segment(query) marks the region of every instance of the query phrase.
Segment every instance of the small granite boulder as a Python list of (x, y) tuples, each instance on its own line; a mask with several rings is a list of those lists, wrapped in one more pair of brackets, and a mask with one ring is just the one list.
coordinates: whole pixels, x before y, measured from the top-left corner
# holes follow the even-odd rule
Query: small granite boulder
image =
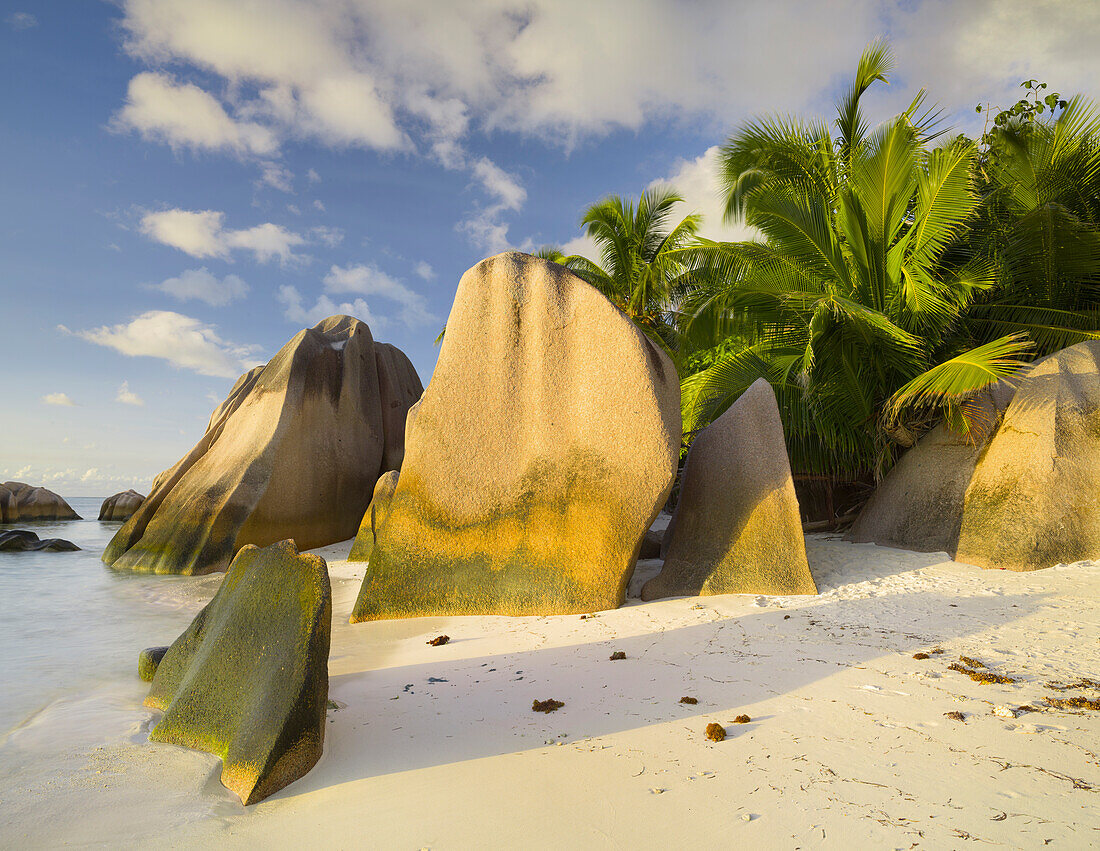
[(6, 485), (0, 485), (0, 523), (13, 523), (19, 520), (18, 503), (16, 496)]
[(731, 407), (696, 437), (687, 459), (682, 480), (680, 499), (670, 528), (671, 536), (662, 572), (642, 587), (643, 601), (665, 597), (744, 593), (773, 595), (816, 594), (817, 589), (808, 566), (798, 506), (779, 412), (771, 386), (760, 378)]
[(59, 538), (39, 539), (36, 533), (23, 530), (0, 531), (0, 551), (79, 551), (81, 548), (69, 541)]
[(261, 800), (306, 774), (322, 755), (328, 694), (328, 665), (332, 604), (326, 561), (313, 554), (299, 554), (292, 541), (283, 541), (262, 549), (246, 545), (237, 555), (215, 596), (159, 661), (145, 705), (165, 713), (150, 733), (150, 740), (204, 750), (222, 758), (221, 781), (247, 805)]
[[(408, 416), (404, 463), (394, 488), (376, 494), (377, 509), (361, 528), (360, 539), (370, 535), (369, 562), (351, 620), (469, 614), (540, 615), (590, 612), (620, 606), (645, 533), (668, 496), (675, 472), (681, 433), (678, 377), (670, 359), (594, 288), (560, 265), (511, 251), (482, 261), (461, 278), (433, 377), (418, 407)], [(359, 539), (354, 554), (361, 558), (369, 544)]]
[(941, 424), (928, 433), (903, 455), (880, 483), (846, 536), (847, 540), (916, 551), (956, 553), (962, 523), (964, 498), (979, 460), (1000, 424), (1001, 418), (1013, 396), (1013, 386), (1002, 381), (980, 394), (971, 404), (972, 432), (968, 435), (959, 434)]
[[(5, 510), (5, 522), (25, 521), (62, 521), (82, 519), (61, 496), (43, 487), (36, 487), (20, 482), (8, 481), (2, 486), (11, 493), (15, 503), (15, 510), (9, 520), (7, 515), (9, 510)], [(5, 501), (4, 495), (0, 492), (0, 504)], [(6, 498), (9, 503), (12, 498)]]
[(977, 465), (965, 494), (956, 560), (983, 567), (1025, 571), (1100, 557), (1100, 341), (1086, 341), (1065, 349), (1035, 363), (1020, 382), (1000, 426)]
[(138, 671), (140, 679), (147, 682), (151, 682), (162, 659), (169, 648), (168, 646), (157, 646), (144, 649), (140, 652), (138, 662)]
[(157, 478), (148, 497), (111, 540), (101, 558), (113, 568), (138, 572), (197, 575), (225, 569), (244, 544), (262, 546), (291, 537), (301, 549), (311, 549), (354, 537), (380, 475), (402, 460), (405, 413), (423, 390), (410, 361), (395, 347), (375, 343), (367, 325), (349, 316), (334, 316), (296, 334), (269, 362), (243, 375), (211, 417), (206, 433), (187, 456)]
[(98, 519), (102, 521), (126, 521), (140, 507), (145, 498), (143, 495), (129, 488), (129, 490), (121, 492), (107, 498), (102, 504)]

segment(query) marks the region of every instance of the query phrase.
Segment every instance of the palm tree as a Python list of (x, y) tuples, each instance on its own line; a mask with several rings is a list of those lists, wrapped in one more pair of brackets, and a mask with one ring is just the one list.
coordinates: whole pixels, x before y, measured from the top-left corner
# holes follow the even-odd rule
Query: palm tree
[(670, 228), (673, 208), (684, 199), (670, 188), (658, 187), (644, 191), (636, 205), (616, 195), (608, 196), (587, 209), (580, 221), (600, 252), (600, 263), (579, 255), (564, 256), (554, 247), (541, 249), (542, 255), (566, 266), (599, 290), (632, 320), (640, 329), (671, 353), (677, 349), (675, 305), (691, 279), (692, 269), (689, 261), (695, 257), (694, 243), (702, 220), (700, 215), (691, 213)]
[(686, 428), (697, 428), (726, 407), (758, 377), (769, 379), (780, 402), (794, 471), (851, 480), (871, 472), (880, 476), (931, 419), (945, 416), (958, 428), (967, 431), (972, 414), (967, 401), (982, 388), (1018, 372), (1028, 343), (1021, 333), (1008, 334), (976, 346), (962, 319), (978, 294), (994, 286), (995, 266), (985, 258), (950, 250), (981, 203), (971, 175), (978, 150), (963, 138), (935, 148), (937, 112), (923, 111), (923, 90), (905, 112), (869, 133), (860, 106), (861, 96), (877, 81), (886, 82), (893, 61), (887, 45), (877, 41), (863, 52), (851, 90), (838, 105), (835, 125), (769, 117), (749, 123), (722, 148), (722, 176), (729, 219), (742, 219), (763, 233), (763, 241), (705, 244), (696, 263), (711, 270), (684, 302), (685, 332), (690, 339), (714, 343), (735, 332), (745, 342), (683, 382)]
[(995, 129), (982, 140), (987, 143), (978, 160), (979, 188), (984, 199), (969, 241), (972, 250), (987, 256), (997, 269), (1000, 287), (980, 297), (971, 312), (978, 336), (989, 339), (1008, 328), (1023, 328), (1034, 338), (1041, 354), (1087, 339), (1100, 339), (1100, 172), (1100, 116), (1093, 104), (1078, 96), (1067, 103), (1054, 94), (1045, 100), (1052, 110), (1062, 105), (1061, 115), (1051, 121), (1026, 120), (1003, 112)]

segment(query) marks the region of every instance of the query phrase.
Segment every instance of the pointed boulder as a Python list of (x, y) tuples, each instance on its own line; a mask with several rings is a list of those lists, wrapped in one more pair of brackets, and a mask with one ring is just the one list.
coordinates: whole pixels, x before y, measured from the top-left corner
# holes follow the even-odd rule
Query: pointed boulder
[(244, 374), (212, 415), (206, 433), (186, 457), (157, 477), (150, 495), (112, 539), (102, 557), (113, 568), (148, 573), (201, 574), (226, 568), (239, 548), (247, 544), (262, 546), (291, 537), (301, 549), (311, 549), (354, 537), (379, 475), (402, 460), (404, 415), (423, 390), (415, 371), (400, 350), (374, 342), (368, 326), (353, 317), (335, 316), (297, 334), (266, 364)]
[(0, 492), (0, 505), (7, 504), (3, 509), (5, 522), (24, 521), (62, 521), (82, 519), (61, 496), (43, 487), (37, 487), (20, 482), (10, 481), (2, 485), (12, 496), (8, 497)]
[(369, 561), (352, 620), (455, 614), (534, 615), (588, 612), (620, 605), (644, 535), (667, 497), (675, 471), (680, 440), (679, 381), (672, 362), (599, 292), (560, 265), (512, 251), (481, 262), (461, 278), (432, 381), (407, 424), (404, 464), (392, 492), (376, 493), (377, 511), (363, 523), (355, 553), (369, 552)]
[(247, 545), (236, 556), (216, 595), (158, 662), (145, 705), (165, 713), (150, 733), (150, 740), (208, 751), (223, 759), (221, 781), (248, 806), (272, 794), (306, 774), (322, 755), (328, 695), (327, 667), (331, 632), (331, 593), (326, 561), (313, 554), (299, 554), (292, 541), (283, 541), (262, 549)]
[(679, 503), (669, 528), (669, 543), (662, 572), (642, 586), (643, 601), (666, 597), (742, 593), (776, 595), (817, 594), (817, 589), (808, 566), (798, 504), (784, 440), (783, 428), (772, 388), (762, 379), (754, 383), (731, 407), (695, 438), (684, 469)]

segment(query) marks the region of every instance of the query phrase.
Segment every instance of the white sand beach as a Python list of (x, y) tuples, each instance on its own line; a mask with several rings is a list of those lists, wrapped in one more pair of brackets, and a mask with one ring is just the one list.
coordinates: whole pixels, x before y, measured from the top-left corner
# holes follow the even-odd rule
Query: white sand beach
[[(1100, 675), (1100, 564), (1084, 562), (1031, 573), (980, 570), (937, 555), (905, 552), (818, 535), (807, 538), (809, 560), (822, 594), (815, 597), (701, 597), (628, 604), (593, 616), (428, 618), (349, 625), (362, 565), (343, 561), (351, 542), (318, 550), (329, 560), (334, 596), (329, 722), (323, 758), (307, 776), (247, 810), (218, 781), (220, 762), (211, 755), (146, 741), (153, 714), (140, 705), (148, 686), (134, 677), (56, 701), (15, 729), (0, 745), (5, 788), (0, 789), (0, 832), (7, 847), (106, 846), (116, 847), (657, 848), (681, 846), (940, 848), (970, 846), (1084, 848), (1100, 845), (1100, 712), (1049, 708), (1044, 697), (1099, 696), (1089, 689), (1060, 692), (1045, 685)], [(158, 604), (180, 616), (197, 611), (217, 589), (218, 576), (168, 586)], [(963, 654), (1018, 682), (983, 685), (947, 668)], [(723, 724), (728, 738), (715, 745), (703, 737), (709, 722)], [(565, 702), (553, 715), (532, 712), (534, 698)], [(938, 647), (944, 652), (917, 661), (912, 654)], [(444, 647), (426, 644), (440, 633), (451, 637)], [(1039, 710), (1002, 718), (1024, 704)]]

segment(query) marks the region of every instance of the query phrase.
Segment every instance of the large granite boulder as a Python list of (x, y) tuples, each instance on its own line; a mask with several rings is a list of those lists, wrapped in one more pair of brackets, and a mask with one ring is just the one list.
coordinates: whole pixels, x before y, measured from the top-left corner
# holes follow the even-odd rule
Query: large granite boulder
[(917, 551), (956, 553), (962, 523), (964, 498), (979, 460), (997, 429), (1014, 392), (1012, 385), (1002, 381), (982, 393), (969, 405), (970, 434), (959, 434), (941, 423), (901, 457), (878, 486), (846, 536), (848, 540)]
[(1020, 383), (999, 427), (977, 465), (965, 494), (956, 559), (983, 567), (1027, 571), (1100, 556), (1100, 341), (1088, 341), (1069, 347), (1035, 363)]
[(102, 521), (124, 521), (134, 514), (145, 499), (144, 495), (130, 489), (108, 497), (102, 504), (98, 519)]
[(25, 521), (62, 521), (82, 519), (61, 496), (43, 487), (35, 487), (26, 483), (10, 481), (3, 483), (3, 487), (12, 495), (5, 498), (4, 494), (0, 492), (0, 503), (6, 503), (9, 507), (4, 509), (4, 522)]
[(432, 381), (407, 425), (405, 462), (391, 493), (387, 483), (361, 532), (373, 540), (356, 542), (356, 555), (369, 549), (369, 560), (352, 621), (433, 615), (488, 614), (523, 615), (586, 612), (620, 605), (643, 538), (668, 495), (674, 476), (681, 433), (678, 378), (672, 362), (600, 293), (561, 266), (511, 251), (482, 261), (461, 278)]
[(246, 545), (236, 556), (216, 595), (155, 665), (151, 653), (139, 663), (155, 671), (145, 705), (165, 713), (150, 733), (150, 740), (204, 750), (222, 758), (221, 781), (247, 805), (262, 800), (307, 773), (322, 755), (328, 694), (328, 659), (331, 630), (331, 589), (325, 560), (313, 554), (299, 554), (292, 541), (283, 541), (262, 549)]
[(808, 566), (798, 506), (779, 412), (771, 386), (762, 378), (753, 384), (727, 411), (696, 436), (686, 462), (681, 485), (680, 500), (669, 528), (669, 543), (662, 572), (642, 586), (643, 601), (664, 597), (744, 593), (773, 595), (816, 594), (817, 589)]
[(0, 551), (52, 551), (56, 552), (71, 551), (79, 551), (81, 548), (69, 541), (60, 538), (40, 539), (36, 533), (24, 530), (0, 531)]
[(239, 548), (249, 543), (261, 546), (290, 537), (304, 550), (354, 537), (379, 475), (402, 461), (404, 414), (423, 390), (411, 364), (397, 348), (374, 343), (368, 325), (348, 316), (335, 316), (297, 334), (267, 363), (243, 375), (212, 415), (205, 435), (186, 457), (156, 478), (151, 494), (112, 539), (102, 559), (117, 569), (157, 573), (199, 574), (225, 569)]

